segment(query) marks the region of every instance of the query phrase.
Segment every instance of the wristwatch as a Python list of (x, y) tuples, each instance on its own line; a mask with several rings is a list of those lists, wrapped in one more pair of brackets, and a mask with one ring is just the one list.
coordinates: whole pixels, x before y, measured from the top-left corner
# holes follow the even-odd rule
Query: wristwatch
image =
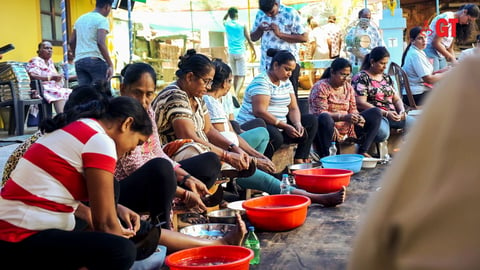
[(230, 153), (233, 149), (233, 147), (237, 146), (233, 143), (228, 146), (228, 151), (230, 151)]

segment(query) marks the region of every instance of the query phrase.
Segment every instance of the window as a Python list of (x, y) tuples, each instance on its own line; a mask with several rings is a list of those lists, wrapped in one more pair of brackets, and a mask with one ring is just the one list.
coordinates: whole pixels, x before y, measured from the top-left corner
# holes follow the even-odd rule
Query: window
[(61, 0), (40, 0), (41, 19), (42, 39), (50, 41), (54, 46), (61, 46), (63, 42), (62, 33), (62, 27), (61, 4)]

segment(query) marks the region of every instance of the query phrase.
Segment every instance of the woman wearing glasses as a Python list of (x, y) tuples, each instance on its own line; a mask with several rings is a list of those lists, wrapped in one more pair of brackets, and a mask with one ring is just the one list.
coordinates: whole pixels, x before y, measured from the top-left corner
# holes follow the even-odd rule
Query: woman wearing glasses
[(359, 146), (357, 152), (369, 158), (368, 151), (378, 132), (382, 116), (380, 109), (373, 107), (365, 110), (359, 113), (357, 109), (354, 90), (349, 81), (352, 69), (350, 62), (343, 58), (337, 58), (332, 63), (330, 67), (325, 70), (321, 78), (313, 87), (310, 93), (309, 102), (310, 112), (318, 117), (318, 125), (319, 129), (315, 141), (315, 146), (320, 157), (326, 156), (330, 153), (328, 149), (332, 141), (342, 142), (347, 138), (356, 138)]
[[(176, 74), (179, 79), (161, 91), (155, 99), (152, 106), (155, 111), (158, 131), (162, 139), (169, 143), (178, 139), (190, 139), (206, 147), (217, 154), (223, 161), (230, 164), (239, 170), (247, 169), (252, 158), (237, 144), (223, 136), (211, 123), (209, 112), (205, 102), (202, 98), (211, 87), (215, 74), (215, 66), (209, 58), (201, 54), (196, 54), (194, 50), (189, 50), (185, 56), (181, 57)], [(280, 194), (280, 181), (268, 174), (254, 167), (252, 175), (237, 178), (237, 182), (244, 188), (251, 188), (265, 191), (271, 194)], [(345, 196), (345, 188), (336, 192), (324, 194), (311, 193), (292, 187), (290, 192), (307, 196), (315, 203), (330, 207), (343, 203)]]
[(205, 151), (211, 151), (217, 154), (220, 159), (228, 163), (239, 170), (244, 170), (249, 168), (250, 159), (249, 155), (231, 141), (226, 138), (212, 126), (206, 105), (202, 98), (211, 87), (215, 72), (215, 68), (211, 60), (203, 54), (197, 54), (194, 49), (190, 49), (184, 56), (181, 56), (176, 73), (178, 79), (160, 92), (151, 104), (155, 112), (155, 117), (160, 138), (163, 143), (167, 143), (175, 141), (179, 139), (188, 139), (192, 140)]

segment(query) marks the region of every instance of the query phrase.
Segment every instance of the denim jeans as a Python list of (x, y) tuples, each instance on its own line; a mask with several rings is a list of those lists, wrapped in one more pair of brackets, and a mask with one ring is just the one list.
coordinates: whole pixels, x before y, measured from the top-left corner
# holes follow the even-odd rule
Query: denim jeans
[(108, 67), (107, 63), (103, 60), (99, 58), (95, 57), (88, 57), (75, 61), (75, 67), (76, 71), (79, 85), (92, 85), (98, 81), (105, 81), (107, 78), (107, 71)]
[(415, 118), (407, 115), (406, 120), (402, 120), (397, 122), (393, 121), (390, 120), (385, 117), (382, 117), (380, 125), (380, 127), (374, 141), (376, 142), (380, 142), (384, 141), (388, 139), (390, 135), (390, 128), (399, 129), (405, 128), (405, 130), (409, 130), (413, 125), (415, 122)]
[(424, 50), (425, 53), (428, 58), (433, 60), (433, 62), (432, 64), (434, 68), (434, 72), (435, 71), (445, 68), (447, 65), (447, 61), (445, 57), (441, 55), (439, 55), (437, 51), (430, 45), (427, 45), (427, 46)]

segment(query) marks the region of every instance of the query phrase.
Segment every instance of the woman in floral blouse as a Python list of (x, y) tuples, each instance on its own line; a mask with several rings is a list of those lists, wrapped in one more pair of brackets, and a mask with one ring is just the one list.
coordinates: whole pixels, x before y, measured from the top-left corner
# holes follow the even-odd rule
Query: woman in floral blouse
[(380, 46), (373, 49), (364, 59), (360, 72), (355, 75), (352, 79), (352, 85), (356, 92), (356, 100), (359, 111), (362, 111), (374, 107), (380, 108), (383, 117), (381, 122), (379, 131), (376, 137), (375, 141), (382, 141), (387, 140), (390, 134), (390, 128), (399, 129), (408, 128), (414, 122), (414, 118), (406, 114), (404, 105), (396, 89), (394, 88), (392, 79), (388, 75), (384, 73), (390, 58), (390, 54), (385, 47)]
[(352, 68), (350, 62), (343, 58), (337, 58), (332, 63), (330, 67), (325, 70), (321, 78), (313, 87), (310, 93), (309, 102), (310, 112), (317, 116), (319, 127), (315, 141), (318, 154), (322, 157), (329, 154), (328, 148), (332, 140), (339, 142), (343, 141), (348, 138), (357, 138), (359, 145), (357, 153), (370, 157), (367, 152), (374, 139), (377, 134), (382, 116), (379, 108), (372, 107), (359, 113), (357, 109), (354, 90), (348, 80), (351, 74)]

